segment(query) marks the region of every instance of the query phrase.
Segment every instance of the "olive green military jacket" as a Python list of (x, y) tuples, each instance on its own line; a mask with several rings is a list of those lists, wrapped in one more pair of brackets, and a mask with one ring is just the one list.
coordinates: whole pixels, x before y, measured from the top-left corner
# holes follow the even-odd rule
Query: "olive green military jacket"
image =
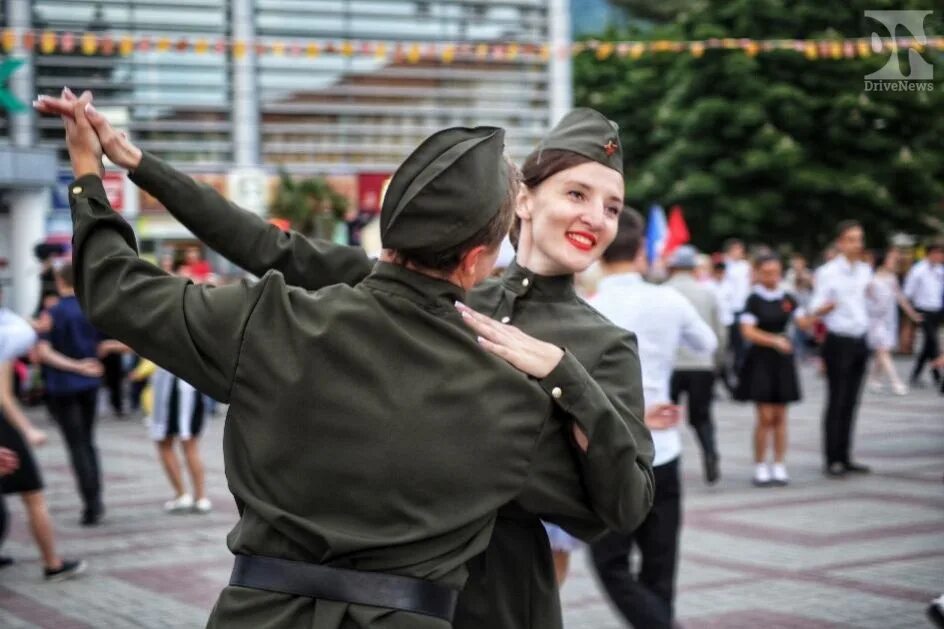
[[(76, 293), (92, 324), (216, 399), (230, 404), (223, 437), (226, 477), (241, 514), (227, 541), (232, 551), (427, 579), (459, 590), (467, 579), (467, 562), (486, 550), (498, 509), (517, 498), (536, 510), (562, 513), (580, 527), (585, 510), (572, 477), (552, 475), (533, 455), (567, 429), (552, 412), (551, 390), (569, 385), (563, 372), (537, 383), (498, 358), (483, 352), (453, 306), (466, 295), (455, 285), (382, 262), (358, 286), (336, 285), (314, 292), (288, 286), (280, 272), (269, 272), (259, 281), (214, 288), (169, 275), (138, 258), (133, 230), (109, 205), (100, 178), (88, 174), (70, 185)], [(448, 621), (370, 606), (300, 597), (231, 586), (222, 591), (208, 624), (217, 628), (446, 629)]]
[[(635, 337), (609, 322), (576, 295), (572, 277), (540, 277), (515, 265), (499, 280), (490, 280), (469, 293), (467, 303), (499, 320), (511, 322), (533, 336), (566, 348), (565, 358), (547, 380), (558, 382), (560, 397), (555, 399), (555, 415), (565, 427), (576, 420), (588, 435), (591, 444), (585, 454), (574, 449), (569, 430), (564, 430), (535, 453), (535, 465), (551, 478), (573, 477), (575, 496), (587, 508), (582, 512), (553, 512), (522, 495), (501, 510), (489, 549), (470, 563), (471, 576), (461, 596), (454, 625), (458, 628), (526, 628), (554, 629), (562, 624), (551, 553), (538, 515), (587, 540), (605, 529), (631, 532), (647, 514), (652, 501), (652, 441), (643, 421), (643, 398)], [(270, 269), (282, 270), (288, 283), (313, 288), (333, 283), (358, 284), (370, 271), (372, 264), (361, 249), (310, 240), (295, 233), (286, 233), (228, 202), (209, 186), (201, 185), (146, 153), (132, 180), (157, 198), (202, 241), (241, 267), (261, 276)]]

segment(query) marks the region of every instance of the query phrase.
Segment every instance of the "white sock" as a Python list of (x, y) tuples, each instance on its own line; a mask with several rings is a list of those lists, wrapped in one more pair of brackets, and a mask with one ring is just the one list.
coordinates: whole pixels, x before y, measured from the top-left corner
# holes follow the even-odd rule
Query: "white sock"
[(781, 481), (788, 481), (789, 477), (786, 468), (784, 464), (775, 462), (772, 467), (772, 475), (774, 480)]
[(759, 482), (769, 482), (771, 479), (770, 470), (767, 463), (757, 463), (755, 469), (755, 473), (754, 478)]

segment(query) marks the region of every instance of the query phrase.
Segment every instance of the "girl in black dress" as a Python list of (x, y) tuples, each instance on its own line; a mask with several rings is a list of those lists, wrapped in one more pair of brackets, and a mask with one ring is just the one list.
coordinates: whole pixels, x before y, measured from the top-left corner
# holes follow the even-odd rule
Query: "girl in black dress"
[[(18, 460), (18, 467), (0, 480), (0, 501), (3, 495), (20, 494), (26, 511), (31, 532), (40, 552), (46, 581), (57, 581), (77, 576), (85, 570), (85, 561), (63, 559), (56, 552), (53, 526), (43, 491), (43, 484), (39, 469), (33, 456), (30, 445), (41, 446), (46, 440), (46, 434), (35, 428), (17, 404), (12, 388), (12, 370), (10, 361), (0, 361), (0, 447), (7, 448), (15, 453)], [(0, 567), (13, 563), (11, 559), (0, 557)]]
[[(751, 345), (744, 360), (735, 399), (755, 402), (757, 421), (754, 434), (755, 475), (753, 481), (756, 486), (787, 485), (789, 478), (784, 463), (787, 444), (786, 405), (799, 400), (801, 396), (792, 345), (787, 330), (790, 323), (795, 320), (804, 327), (805, 323), (794, 297), (784, 292), (780, 287), (782, 268), (780, 260), (771, 254), (758, 258), (755, 264), (755, 279), (757, 283), (747, 301), (740, 323), (743, 336)], [(767, 447), (773, 441), (774, 461), (772, 467), (767, 464)]]

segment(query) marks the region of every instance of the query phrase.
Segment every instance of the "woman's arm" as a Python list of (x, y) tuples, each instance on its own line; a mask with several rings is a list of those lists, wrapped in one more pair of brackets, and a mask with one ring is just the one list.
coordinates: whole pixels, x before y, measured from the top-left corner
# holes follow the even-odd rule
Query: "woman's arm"
[(44, 444), (47, 440), (46, 433), (36, 428), (22, 410), (17, 402), (13, 389), (13, 374), (10, 362), (1, 362), (0, 367), (0, 409), (5, 417), (24, 437), (31, 445), (36, 446)]
[(69, 357), (55, 350), (49, 341), (43, 340), (37, 344), (37, 359), (43, 364), (58, 370), (74, 373), (92, 378), (101, 376), (103, 372), (103, 368), (100, 362), (96, 358), (74, 359)]
[[(651, 507), (653, 496), (652, 464), (654, 449), (650, 433), (644, 422), (642, 379), (635, 336), (625, 333), (605, 351), (591, 372), (570, 353), (526, 334), (514, 326), (497, 322), (460, 304), (463, 319), (478, 335), (483, 347), (537, 380), (554, 402), (574, 422), (565, 429), (573, 435), (574, 444), (592, 512), (611, 530), (630, 532), (643, 520)], [(543, 473), (541, 465), (553, 465), (554, 457), (539, 454), (533, 458), (539, 470), (531, 475), (535, 481), (533, 487), (543, 487), (542, 480), (560, 475), (550, 471)], [(533, 512), (542, 513), (538, 498), (552, 499), (554, 495), (549, 492), (530, 494), (526, 491), (519, 500)], [(528, 505), (529, 496), (535, 502)]]
[(185, 226), (210, 247), (235, 264), (260, 277), (270, 270), (276, 270), (282, 273), (287, 283), (311, 290), (338, 283), (355, 285), (370, 273), (374, 265), (361, 248), (335, 244), (329, 241), (308, 239), (297, 232), (285, 232), (264, 220), (261, 216), (231, 203), (210, 186), (199, 183), (150, 154), (144, 152), (140, 163), (131, 175), (132, 181), (155, 197)]
[(753, 323), (744, 321), (744, 315), (740, 324), (742, 336), (752, 344), (773, 348), (783, 353), (791, 353), (793, 349), (792, 344), (788, 338), (784, 336), (767, 332), (761, 330)]
[[(86, 115), (110, 160), (128, 171), (132, 181), (160, 201), (168, 211), (200, 240), (238, 266), (260, 277), (270, 270), (280, 271), (288, 284), (312, 290), (339, 283), (355, 285), (370, 273), (374, 265), (362, 249), (320, 240), (311, 240), (296, 232), (284, 232), (256, 214), (231, 203), (210, 186), (198, 182), (154, 156), (141, 150), (113, 128), (104, 116), (93, 110)], [(60, 99), (44, 97), (35, 105), (41, 112), (72, 117), (75, 99), (65, 92)]]

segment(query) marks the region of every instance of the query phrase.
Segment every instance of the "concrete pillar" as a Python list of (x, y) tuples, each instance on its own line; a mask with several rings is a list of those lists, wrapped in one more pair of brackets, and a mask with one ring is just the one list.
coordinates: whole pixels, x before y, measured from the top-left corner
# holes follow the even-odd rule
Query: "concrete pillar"
[[(39, 300), (40, 286), (38, 275), (39, 265), (33, 254), (33, 247), (44, 239), (46, 218), (51, 208), (51, 195), (48, 188), (12, 190), (8, 194), (10, 213), (10, 246), (9, 267), (12, 283), (8, 304), (21, 315), (31, 314)], [(5, 0), (9, 27), (18, 32), (17, 44), (9, 53), (10, 57), (24, 60), (24, 64), (10, 77), (9, 89), (16, 98), (28, 105), (35, 97), (33, 53), (22, 46), (22, 33), (32, 28), (31, 17), (31, 3), (24, 0)], [(31, 106), (27, 112), (10, 114), (10, 143), (18, 147), (33, 147), (36, 142), (36, 115)]]
[(10, 270), (13, 281), (7, 302), (13, 310), (24, 316), (31, 315), (38, 302), (40, 293), (39, 264), (33, 253), (34, 246), (45, 238), (45, 219), (49, 210), (50, 196), (48, 189), (14, 191), (9, 193), (11, 233), (10, 244)]
[(261, 162), (261, 140), (260, 117), (256, 70), (254, 14), (253, 0), (232, 0), (231, 9), (232, 33), (233, 41), (246, 43), (246, 54), (240, 59), (233, 57), (232, 62), (233, 107), (232, 114), (234, 151), (234, 160), (237, 167), (249, 167), (258, 166)]
[(548, 39), (551, 51), (548, 71), (549, 79), (550, 125), (556, 124), (573, 106), (573, 88), (571, 48), (572, 40), (572, 33), (569, 0), (548, 0)]

